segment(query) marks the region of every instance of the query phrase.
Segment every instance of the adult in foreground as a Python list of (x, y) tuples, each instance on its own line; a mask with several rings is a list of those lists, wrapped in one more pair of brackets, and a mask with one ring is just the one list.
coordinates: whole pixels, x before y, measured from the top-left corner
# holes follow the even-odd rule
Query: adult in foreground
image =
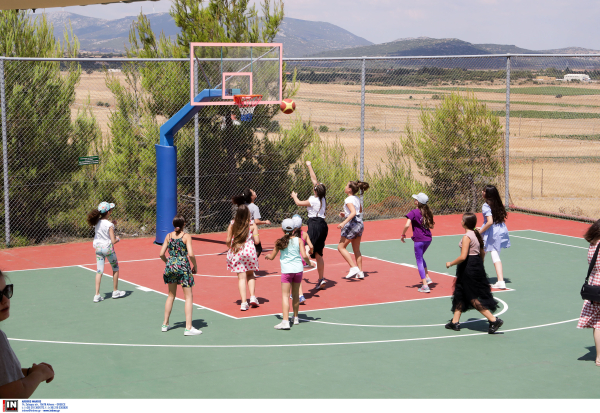
[[(581, 329), (588, 328), (592, 328), (596, 349), (596, 366), (600, 367), (600, 302), (594, 302), (586, 300), (585, 299), (577, 327)], [(600, 237), (600, 219), (593, 224), (589, 228), (584, 235), (585, 240), (590, 243), (587, 256), (589, 265), (592, 261), (594, 254), (599, 245)], [(596, 286), (600, 286), (600, 260), (597, 260), (588, 279), (588, 284)]]

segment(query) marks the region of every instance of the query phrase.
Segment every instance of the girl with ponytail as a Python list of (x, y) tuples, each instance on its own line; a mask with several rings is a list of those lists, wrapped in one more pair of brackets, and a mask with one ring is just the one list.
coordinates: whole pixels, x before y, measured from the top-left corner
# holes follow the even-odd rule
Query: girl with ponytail
[(432, 283), (427, 270), (427, 265), (423, 257), (425, 252), (431, 244), (432, 238), (431, 230), (434, 226), (433, 215), (427, 203), (429, 198), (425, 193), (420, 193), (413, 196), (416, 208), (410, 211), (406, 216), (408, 219), (403, 230), (401, 237), (401, 241), (405, 244), (406, 233), (411, 223), (413, 235), (411, 238), (414, 243), (414, 250), (417, 266), (422, 284), (418, 291), (425, 293), (430, 293), (430, 289), (428, 285)]
[[(250, 216), (251, 222), (254, 222), (257, 226), (262, 225), (271, 225), (270, 220), (261, 221), (261, 217), (259, 207), (253, 202), (256, 200), (257, 196), (256, 192), (250, 188), (246, 188), (241, 194), (233, 197), (232, 202), (236, 205), (240, 205), (245, 204), (248, 208), (250, 212)], [(255, 245), (258, 258), (261, 254), (262, 250), (262, 246), (260, 242)]]
[(487, 318), (489, 322), (488, 334), (494, 334), (503, 324), (503, 320), (491, 314), (496, 311), (498, 304), (492, 295), (490, 285), (484, 268), (483, 261), (485, 255), (483, 239), (476, 227), (478, 218), (473, 213), (465, 213), (462, 218), (462, 226), (466, 231), (459, 244), (461, 255), (453, 261), (445, 263), (447, 268), (458, 264), (454, 286), (454, 290), (452, 298), (452, 306), (453, 318), (446, 324), (444, 328), (460, 331), (459, 320), (462, 313), (474, 308)]
[[(168, 286), (168, 293), (165, 307), (164, 320), (161, 331), (165, 332), (170, 329), (169, 320), (174, 300), (175, 300), (177, 289), (177, 285), (181, 285), (185, 296), (185, 312), (186, 326), (184, 332), (184, 336), (192, 336), (201, 334), (203, 332), (193, 327), (192, 322), (193, 297), (192, 288), (195, 284), (194, 275), (197, 271), (197, 265), (194, 253), (192, 247), (192, 240), (190, 235), (184, 232), (184, 228), (186, 223), (185, 218), (179, 214), (174, 217), (173, 222), (174, 231), (167, 235), (160, 251), (160, 258), (167, 264), (163, 276), (163, 280)], [(168, 250), (169, 258), (167, 259), (165, 254)], [(190, 267), (190, 260), (193, 265)]]
[[(369, 189), (369, 183), (361, 181), (350, 181), (345, 188), (344, 192), (348, 195), (344, 202), (344, 211), (340, 212), (340, 217), (345, 218), (343, 222), (338, 225), (338, 228), (342, 229), (341, 236), (338, 246), (338, 250), (342, 256), (350, 266), (349, 272), (345, 278), (350, 278), (355, 277), (362, 280), (364, 276), (362, 269), (362, 256), (360, 250), (360, 245), (362, 234), (364, 229), (363, 218), (363, 208), (361, 199), (355, 195), (357, 194), (362, 195), (365, 191)], [(350, 254), (347, 250), (347, 247), (351, 242), (356, 263), (354, 263)]]

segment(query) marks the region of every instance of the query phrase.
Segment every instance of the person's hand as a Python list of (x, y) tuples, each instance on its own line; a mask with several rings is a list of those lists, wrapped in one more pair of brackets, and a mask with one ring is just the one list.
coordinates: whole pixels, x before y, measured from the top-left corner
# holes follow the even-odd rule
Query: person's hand
[(338, 229), (342, 229), (344, 226), (343, 222), (342, 224), (341, 222), (337, 227)]
[(404, 243), (405, 243), (405, 240), (406, 236), (407, 235), (403, 234), (401, 236), (401, 242)]
[(196, 274), (197, 272), (197, 268), (194, 266), (192, 266), (191, 270), (192, 274)]
[(451, 266), (451, 262), (446, 262), (446, 268), (450, 268)]
[(112, 220), (112, 223), (115, 227), (117, 225), (117, 221), (116, 220)]
[(343, 211), (339, 213), (339, 216), (342, 218), (346, 217), (345, 216), (345, 211), (344, 213)]
[(293, 198), (297, 198), (297, 192), (293, 191), (292, 190), (291, 197)]
[(271, 225), (271, 221), (270, 220), (266, 220), (265, 223), (267, 225)]
[(309, 255), (313, 255), (314, 251), (314, 248), (309, 248), (308, 256)]
[(50, 383), (54, 378), (54, 372), (52, 366), (46, 363), (41, 363), (39, 364), (33, 364), (31, 368), (31, 372), (38, 372), (42, 374), (43, 379), (46, 383)]
[(309, 166), (311, 166), (311, 161), (306, 161), (306, 165)]
[(118, 236), (116, 236), (116, 242), (119, 242), (120, 241), (120, 237)]

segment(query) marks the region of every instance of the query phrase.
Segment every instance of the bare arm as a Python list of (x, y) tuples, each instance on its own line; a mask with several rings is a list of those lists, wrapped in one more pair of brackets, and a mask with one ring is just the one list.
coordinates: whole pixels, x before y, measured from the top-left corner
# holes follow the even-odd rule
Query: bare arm
[(311, 179), (313, 186), (315, 186), (319, 184), (319, 182), (313, 169), (310, 161), (307, 161), (306, 164), (308, 168)]
[(263, 221), (259, 219), (254, 219), (255, 224), (258, 225), (271, 225), (271, 224), (270, 220), (267, 220)]
[(482, 233), (486, 231), (493, 225), (493, 217), (491, 214), (489, 217), (488, 215), (488, 220), (486, 224), (482, 226), (479, 232)]
[(278, 250), (276, 246), (275, 246), (271, 253), (265, 256), (265, 259), (269, 260), (273, 260), (276, 256), (279, 250)]
[(338, 225), (338, 228), (342, 228), (344, 226), (349, 222), (356, 216), (356, 210), (353, 204), (352, 203), (348, 203), (347, 206), (350, 211), (350, 213), (343, 222)]
[(305, 263), (306, 263), (312, 268), (314, 268), (314, 266), (310, 260), (310, 259), (306, 253), (305, 246), (304, 242), (300, 236), (299, 243), (300, 254)]
[(291, 194), (291, 196), (297, 206), (302, 206), (307, 207), (311, 205), (309, 201), (308, 200), (302, 201), (299, 200), (296, 192), (294, 190)]
[(411, 220), (409, 219), (408, 219), (407, 220), (401, 235), (401, 240), (404, 244), (405, 243), (406, 233), (411, 224)]
[(461, 255), (453, 261), (451, 262), (447, 262), (445, 267), (449, 268), (454, 265), (457, 265), (461, 263), (466, 260), (468, 255), (470, 243), (470, 239), (466, 234), (463, 238), (462, 243)]
[(188, 253), (188, 258), (192, 264), (192, 272), (194, 275), (197, 271), (197, 265), (195, 256), (193, 252), (192, 242), (192, 238), (189, 234), (185, 234), (184, 237), (184, 242), (185, 242)]
[(54, 372), (51, 366), (46, 363), (41, 363), (39, 364), (33, 364), (29, 374), (25, 377), (19, 380), (0, 386), (0, 398), (7, 399), (7, 398), (22, 399), (26, 399), (30, 397), (37, 388), (41, 382), (45, 381), (46, 383), (50, 383), (54, 377)]
[(260, 242), (259, 234), (258, 231), (258, 227), (255, 225), (257, 224), (254, 224), (250, 226), (253, 233), (253, 239), (255, 244), (259, 244)]
[(232, 234), (232, 225), (231, 223), (228, 227), (227, 233), (226, 244), (228, 248), (231, 248)]
[(160, 253), (160, 257), (163, 262), (167, 263), (166, 252), (170, 238), (171, 234), (169, 232), (165, 238), (165, 239), (162, 245)]
[(120, 241), (120, 238), (115, 236), (114, 229), (114, 227), (110, 227), (109, 230), (109, 234), (111, 241), (113, 245)]
[(303, 235), (302, 240), (308, 245), (311, 250), (314, 248), (312, 243), (310, 239), (311, 238), (307, 236), (309, 235), (305, 232)]

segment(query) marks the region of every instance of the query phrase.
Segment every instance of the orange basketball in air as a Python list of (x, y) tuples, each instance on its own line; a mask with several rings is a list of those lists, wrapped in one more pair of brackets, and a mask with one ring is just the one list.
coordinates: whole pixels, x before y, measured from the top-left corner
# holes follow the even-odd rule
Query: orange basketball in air
[(294, 101), (290, 99), (285, 99), (281, 102), (280, 107), (281, 111), (286, 114), (290, 114), (294, 112), (296, 106)]

